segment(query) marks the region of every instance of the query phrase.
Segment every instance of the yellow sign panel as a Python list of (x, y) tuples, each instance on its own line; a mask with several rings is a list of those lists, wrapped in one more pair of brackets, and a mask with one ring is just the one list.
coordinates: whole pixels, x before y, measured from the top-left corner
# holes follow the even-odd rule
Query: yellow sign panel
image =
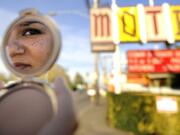
[(120, 42), (140, 42), (140, 34), (139, 29), (138, 16), (138, 12), (136, 7), (125, 7), (123, 8), (119, 8), (117, 15), (118, 15), (118, 29)]
[(173, 28), (174, 37), (176, 41), (180, 41), (180, 6), (172, 6), (170, 7), (171, 17)]

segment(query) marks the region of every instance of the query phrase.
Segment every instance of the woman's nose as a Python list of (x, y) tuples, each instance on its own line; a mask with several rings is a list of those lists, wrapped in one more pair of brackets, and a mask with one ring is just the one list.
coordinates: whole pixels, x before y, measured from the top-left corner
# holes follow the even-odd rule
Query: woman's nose
[(21, 55), (25, 53), (25, 49), (23, 45), (21, 44), (16, 40), (12, 41), (14, 42), (9, 42), (7, 46), (8, 49), (7, 50), (10, 56), (13, 57), (17, 55)]

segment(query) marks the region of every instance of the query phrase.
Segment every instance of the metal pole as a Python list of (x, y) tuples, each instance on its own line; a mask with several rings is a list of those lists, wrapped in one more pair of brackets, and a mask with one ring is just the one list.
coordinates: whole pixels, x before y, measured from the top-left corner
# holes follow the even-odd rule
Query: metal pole
[[(100, 94), (99, 93), (99, 54), (98, 53), (94, 53), (95, 57), (95, 67), (96, 77), (95, 82), (96, 96), (96, 105), (100, 104), (99, 103)], [(98, 8), (99, 4), (99, 1), (101, 0), (93, 0), (94, 4), (93, 2), (93, 7), (96, 8)]]
[[(149, 0), (149, 4), (152, 8), (154, 5), (154, 0)], [(156, 50), (160, 49), (159, 48), (158, 44), (154, 44), (154, 49)]]
[(93, 54), (95, 55), (95, 69), (96, 75), (95, 82), (96, 96), (96, 105), (100, 104), (99, 103), (100, 94), (99, 93), (99, 54), (97, 53)]
[(149, 4), (150, 6), (154, 6), (154, 0), (149, 0)]
[(99, 1), (101, 0), (93, 0), (93, 6), (94, 8), (98, 8), (99, 5)]

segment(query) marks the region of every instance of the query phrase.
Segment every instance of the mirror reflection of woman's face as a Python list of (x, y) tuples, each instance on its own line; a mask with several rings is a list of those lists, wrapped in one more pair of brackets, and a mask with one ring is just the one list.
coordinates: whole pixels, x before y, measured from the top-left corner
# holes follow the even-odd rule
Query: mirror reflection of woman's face
[(13, 65), (14, 66), (16, 70), (21, 71), (29, 72), (30, 71), (41, 68), (47, 61), (49, 56), (50, 56), (51, 52), (52, 44), (53, 46), (52, 36), (49, 30), (45, 25), (40, 22), (34, 21), (27, 21), (18, 24), (14, 26), (11, 30), (7, 43), (7, 50)]

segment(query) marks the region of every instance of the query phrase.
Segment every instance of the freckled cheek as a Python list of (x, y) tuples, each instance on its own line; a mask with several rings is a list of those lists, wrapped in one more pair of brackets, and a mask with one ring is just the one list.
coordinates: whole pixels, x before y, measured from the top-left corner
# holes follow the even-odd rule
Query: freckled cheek
[(36, 47), (39, 51), (40, 52), (44, 54), (49, 55), (50, 53), (50, 47), (51, 49), (50, 45), (51, 46), (49, 42), (50, 41), (44, 40), (40, 40), (38, 41), (33, 43), (33, 47)]
[(45, 63), (48, 59), (48, 55), (49, 57), (51, 51), (50, 47), (51, 49), (50, 45), (51, 46), (49, 41), (45, 40), (37, 40), (39, 41), (35, 41), (31, 43), (31, 46), (29, 43), (29, 47), (28, 47), (30, 51), (31, 55), (35, 61), (33, 62), (38, 63), (38, 65), (46, 64)]

